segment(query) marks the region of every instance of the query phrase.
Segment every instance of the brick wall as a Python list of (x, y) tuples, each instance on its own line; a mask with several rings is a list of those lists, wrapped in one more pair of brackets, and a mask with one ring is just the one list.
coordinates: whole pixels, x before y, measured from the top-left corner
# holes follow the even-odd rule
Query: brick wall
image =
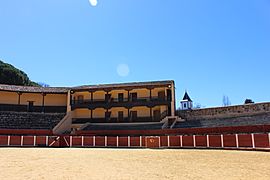
[(177, 111), (177, 115), (184, 119), (189, 120), (193, 120), (212, 119), (222, 118), (237, 117), (246, 116), (270, 112), (270, 104), (269, 102), (267, 103), (260, 103), (244, 105), (230, 106), (225, 107), (207, 108), (200, 109), (186, 110), (179, 110)]

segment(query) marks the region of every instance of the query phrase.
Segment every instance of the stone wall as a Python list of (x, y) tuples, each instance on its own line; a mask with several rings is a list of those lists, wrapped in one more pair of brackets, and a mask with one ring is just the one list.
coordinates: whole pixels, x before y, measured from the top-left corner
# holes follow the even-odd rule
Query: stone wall
[(189, 120), (194, 120), (213, 119), (223, 118), (238, 117), (247, 116), (264, 113), (269, 112), (270, 112), (270, 102), (266, 102), (268, 103), (259, 103), (243, 105), (231, 106), (224, 107), (208, 108), (199, 109), (187, 110), (179, 110), (177, 111), (177, 115), (184, 119)]

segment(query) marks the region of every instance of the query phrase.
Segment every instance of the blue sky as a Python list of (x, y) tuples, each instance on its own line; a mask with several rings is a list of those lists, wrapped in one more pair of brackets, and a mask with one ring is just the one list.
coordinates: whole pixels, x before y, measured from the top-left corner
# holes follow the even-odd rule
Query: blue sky
[[(176, 92), (178, 102), (187, 89), (193, 101), (207, 107), (222, 105), (222, 96), (227, 94), (232, 104), (242, 104), (246, 98), (250, 98), (257, 102), (270, 101), (270, 0), (264, 0), (173, 0), (99, 0), (97, 7), (92, 7), (87, 0), (23, 0), (0, 0), (0, 59), (12, 64), (26, 72), (32, 80), (46, 83), (52, 86), (72, 86), (88, 84), (174, 79), (176, 83)], [(127, 76), (121, 76), (116, 72), (119, 64), (127, 64), (130, 71)]]

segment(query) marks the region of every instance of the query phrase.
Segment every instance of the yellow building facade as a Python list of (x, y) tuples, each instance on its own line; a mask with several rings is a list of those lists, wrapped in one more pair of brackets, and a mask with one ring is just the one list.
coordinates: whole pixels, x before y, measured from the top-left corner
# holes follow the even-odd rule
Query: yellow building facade
[(0, 85), (0, 111), (23, 111), (47, 113), (69, 113), (72, 117), (72, 126), (75, 128), (87, 123), (128, 123), (151, 122), (158, 122), (167, 116), (175, 116), (175, 88), (174, 81), (155, 81), (153, 82), (144, 82), (132, 83), (112, 84), (98, 85), (82, 86), (70, 88), (33, 87), (5, 85)]

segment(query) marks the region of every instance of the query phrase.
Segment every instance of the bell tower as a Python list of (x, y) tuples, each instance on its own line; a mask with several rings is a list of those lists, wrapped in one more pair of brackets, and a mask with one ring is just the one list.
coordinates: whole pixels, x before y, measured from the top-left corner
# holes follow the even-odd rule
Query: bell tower
[(188, 110), (193, 108), (193, 102), (189, 96), (187, 92), (186, 90), (183, 98), (180, 103), (181, 103), (181, 109), (184, 110)]

